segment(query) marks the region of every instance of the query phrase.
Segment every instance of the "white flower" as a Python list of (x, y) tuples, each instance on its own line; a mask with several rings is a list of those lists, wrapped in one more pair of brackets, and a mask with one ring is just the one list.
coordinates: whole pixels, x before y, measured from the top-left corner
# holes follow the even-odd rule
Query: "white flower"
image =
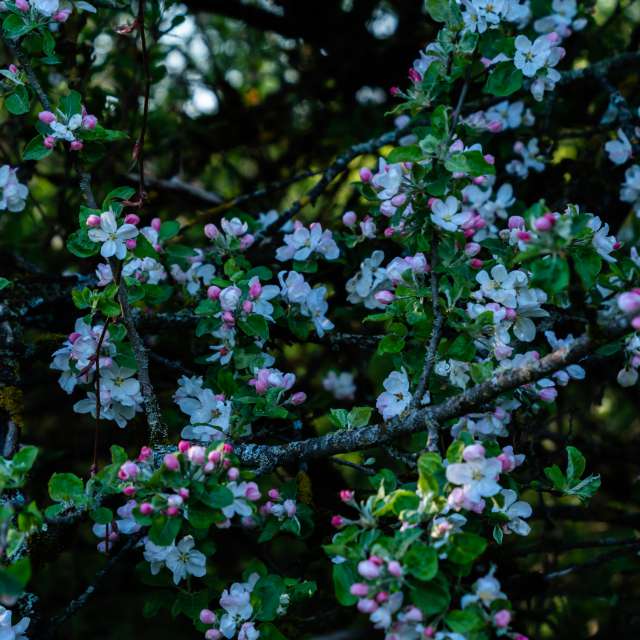
[[(260, 292), (257, 297), (252, 298), (253, 305), (251, 313), (260, 315), (269, 320), (273, 321), (272, 315), (274, 310), (273, 306), (269, 301), (280, 295), (280, 288), (275, 285), (266, 285), (261, 287)], [(252, 285), (259, 284), (259, 278), (255, 276), (249, 280), (248, 285), (251, 290)]]
[(142, 399), (140, 395), (140, 384), (138, 380), (134, 378), (135, 370), (122, 367), (115, 364), (101, 372), (101, 381), (104, 386), (104, 390), (108, 392), (112, 399), (126, 406), (134, 406), (140, 403)]
[(465, 495), (473, 502), (478, 502), (484, 497), (490, 497), (495, 495), (502, 489), (496, 481), (502, 469), (501, 462), (496, 458), (489, 458), (460, 463), (454, 463), (447, 466), (446, 473), (447, 480), (453, 484), (462, 485)]
[(640, 165), (633, 165), (625, 171), (625, 181), (622, 185), (620, 192), (620, 199), (625, 202), (631, 203), (636, 216), (640, 217)]
[(623, 387), (630, 387), (635, 385), (638, 380), (639, 375), (637, 369), (630, 367), (625, 367), (618, 372), (617, 378), (617, 382)]
[(374, 298), (376, 292), (391, 287), (391, 283), (387, 276), (386, 270), (380, 266), (384, 260), (384, 252), (377, 250), (372, 253), (370, 257), (363, 260), (360, 266), (360, 270), (351, 278), (346, 282), (346, 290), (349, 294), (347, 300), (352, 303), (357, 304), (362, 303), (366, 308), (371, 309), (381, 308), (385, 307)]
[(388, 200), (394, 197), (400, 189), (404, 174), (402, 164), (398, 163), (394, 164), (387, 164), (383, 158), (379, 158), (378, 172), (372, 178), (371, 183), (378, 191), (377, 197), (381, 200)]
[(0, 167), (0, 211), (7, 210), (11, 212), (19, 212), (23, 210), (29, 193), (28, 188), (17, 180), (17, 169), (12, 168), (8, 165), (4, 165)]
[(238, 306), (240, 302), (242, 294), (241, 290), (235, 286), (229, 286), (222, 290), (219, 296), (219, 300), (221, 307), (224, 311), (234, 311)]
[(348, 372), (341, 372), (337, 375), (335, 371), (331, 370), (325, 377), (322, 382), (323, 388), (333, 394), (334, 397), (339, 400), (348, 399), (352, 399), (354, 396), (356, 391), (356, 387), (354, 383), (354, 378), (352, 374)]
[(143, 556), (146, 561), (150, 563), (150, 570), (152, 575), (157, 575), (164, 566), (169, 553), (176, 547), (173, 542), (167, 546), (162, 546), (154, 544), (148, 537), (144, 539), (144, 549)]
[(47, 17), (52, 16), (58, 11), (59, 5), (59, 0), (32, 0), (34, 8), (39, 12)]
[(294, 271), (281, 271), (277, 274), (281, 289), (279, 294), (289, 303), (302, 305), (311, 291), (311, 287), (305, 280), (303, 275)]
[(327, 289), (323, 286), (312, 289), (301, 309), (302, 314), (310, 317), (314, 325), (316, 332), (319, 337), (323, 337), (324, 333), (334, 328), (334, 325), (325, 315), (328, 310), (328, 304), (326, 301)]
[(551, 44), (547, 37), (539, 37), (532, 43), (525, 35), (518, 35), (515, 40), (515, 47), (514, 66), (522, 71), (523, 75), (530, 78), (536, 75), (537, 71), (543, 68), (546, 62), (550, 52)]
[(202, 377), (195, 377), (189, 378), (183, 375), (179, 380), (179, 386), (174, 396), (174, 400), (183, 412), (189, 415), (192, 428), (185, 428), (182, 433), (182, 437), (188, 437), (185, 433), (203, 440), (210, 440), (217, 434), (229, 432), (232, 403), (225, 400), (223, 396), (214, 394), (212, 390), (204, 387)]
[(173, 574), (173, 581), (176, 585), (189, 575), (193, 575), (197, 577), (203, 577), (206, 573), (206, 558), (204, 554), (194, 548), (195, 544), (194, 537), (190, 535), (184, 537), (176, 546), (172, 547), (166, 557), (165, 563), (167, 567)]
[[(167, 278), (167, 274), (162, 264), (153, 258), (148, 257), (141, 258), (135, 258), (127, 262), (123, 268), (122, 272), (123, 276), (136, 278), (138, 281), (154, 285)], [(107, 285), (112, 279), (110, 268), (108, 273), (104, 270), (99, 270), (106, 265), (99, 265), (97, 273), (101, 279), (106, 280)]]
[(594, 216), (589, 220), (588, 225), (594, 232), (592, 243), (598, 254), (606, 261), (610, 263), (614, 263), (618, 260), (609, 254), (617, 248), (617, 239), (613, 236), (609, 236), (609, 224), (603, 223), (599, 217)]
[[(139, 403), (132, 405), (125, 405), (111, 399), (108, 391), (103, 394), (101, 389), (100, 415), (102, 419), (115, 421), (120, 428), (124, 428), (129, 420), (134, 418), (137, 411), (141, 410), (141, 406)], [(97, 417), (96, 406), (96, 394), (92, 392), (88, 392), (86, 398), (77, 402), (73, 406), (73, 410), (78, 413), (89, 413), (94, 419)]]
[(223, 508), (222, 511), (225, 517), (230, 519), (236, 514), (241, 517), (250, 516), (253, 512), (248, 499), (247, 498), (246, 493), (249, 486), (247, 482), (241, 482), (231, 481), (225, 486), (230, 490), (234, 497), (233, 503)]
[(618, 139), (608, 141), (605, 145), (605, 149), (608, 154), (610, 160), (617, 165), (623, 165), (631, 157), (632, 151), (632, 147), (628, 138), (622, 129), (618, 129), (617, 133)]
[(28, 640), (28, 639), (25, 633), (30, 623), (30, 618), (24, 617), (16, 624), (12, 626), (12, 611), (0, 605), (0, 640)]
[(230, 221), (223, 217), (220, 224), (224, 232), (230, 235), (235, 236), (241, 236), (248, 232), (248, 223), (243, 223), (240, 219), (236, 217), (231, 219)]
[(401, 372), (395, 371), (391, 372), (383, 383), (385, 391), (378, 396), (376, 406), (385, 421), (402, 414), (412, 401), (412, 396), (410, 392), (410, 385), (406, 371), (403, 368)]
[(114, 212), (110, 210), (100, 214), (100, 228), (91, 228), (88, 232), (88, 237), (94, 242), (101, 242), (102, 246), (100, 252), (103, 257), (108, 258), (114, 256), (122, 261), (126, 255), (127, 249), (125, 241), (136, 237), (139, 233), (137, 227), (131, 224), (126, 223), (118, 227)]
[(508, 173), (515, 175), (521, 178), (526, 178), (531, 170), (541, 173), (544, 169), (544, 164), (543, 159), (539, 152), (538, 139), (533, 137), (526, 145), (523, 142), (519, 141), (514, 144), (514, 151), (520, 155), (522, 159), (516, 159), (511, 161), (505, 166)]
[(391, 595), (387, 601), (376, 609), (370, 616), (370, 620), (376, 629), (387, 629), (390, 627), (393, 620), (393, 615), (401, 608), (403, 600), (403, 591), (398, 591)]
[(507, 272), (506, 268), (502, 265), (498, 264), (491, 269), (491, 275), (484, 270), (479, 272), (476, 276), (476, 280), (480, 286), (480, 291), (484, 296), (509, 308), (516, 308), (517, 304), (516, 291), (517, 284), (525, 284), (527, 280), (526, 275), (520, 271)]
[(501, 508), (495, 503), (492, 509), (492, 513), (501, 513), (507, 516), (509, 520), (504, 526), (507, 533), (512, 532), (518, 535), (525, 536), (530, 533), (530, 526), (523, 519), (528, 518), (532, 515), (532, 507), (526, 502), (517, 500), (518, 497), (515, 491), (508, 489), (504, 489), (499, 493), (503, 496), (504, 503)]
[(490, 606), (493, 601), (500, 599), (506, 599), (505, 594), (501, 590), (500, 582), (494, 577), (495, 567), (493, 567), (488, 574), (477, 580), (474, 584), (474, 594), (466, 595), (461, 598), (461, 604), (462, 608), (477, 602), (482, 604), (486, 607)]
[(252, 616), (253, 610), (251, 603), (251, 593), (259, 579), (259, 574), (254, 573), (249, 576), (248, 582), (242, 583), (235, 583), (231, 585), (230, 589), (223, 591), (219, 601), (220, 605), (225, 611), (220, 620), (220, 630), (224, 637), (229, 639), (234, 637), (238, 625), (247, 620)]
[(459, 228), (463, 224), (468, 220), (470, 216), (469, 212), (464, 212), (458, 213), (459, 205), (459, 201), (453, 196), (448, 196), (444, 202), (438, 199), (433, 202), (431, 208), (432, 208), (431, 219), (433, 223), (447, 231), (456, 232)]
[(332, 232), (328, 230), (323, 231), (321, 225), (316, 222), (312, 223), (308, 229), (301, 222), (295, 222), (293, 233), (284, 235), (285, 245), (277, 249), (276, 254), (276, 259), (280, 261), (294, 260), (299, 261), (307, 260), (314, 252), (328, 260), (335, 260), (339, 255), (339, 249), (333, 238)]

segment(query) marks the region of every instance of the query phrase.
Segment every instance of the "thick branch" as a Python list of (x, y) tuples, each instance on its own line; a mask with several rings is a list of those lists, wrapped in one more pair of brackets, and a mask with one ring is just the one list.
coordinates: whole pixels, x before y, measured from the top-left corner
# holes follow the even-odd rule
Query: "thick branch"
[(247, 444), (238, 446), (236, 451), (244, 465), (257, 467), (259, 473), (267, 472), (280, 465), (379, 446), (400, 436), (421, 431), (430, 423), (441, 424), (445, 421), (465, 415), (504, 393), (533, 382), (578, 361), (604, 343), (620, 337), (629, 331), (625, 321), (624, 326), (619, 326), (608, 332), (606, 339), (599, 339), (584, 335), (576, 340), (571, 347), (558, 349), (530, 365), (498, 373), (488, 380), (436, 406), (412, 410), (402, 418), (383, 424), (377, 424), (358, 429), (346, 429), (329, 433), (325, 435), (283, 445), (267, 445)]

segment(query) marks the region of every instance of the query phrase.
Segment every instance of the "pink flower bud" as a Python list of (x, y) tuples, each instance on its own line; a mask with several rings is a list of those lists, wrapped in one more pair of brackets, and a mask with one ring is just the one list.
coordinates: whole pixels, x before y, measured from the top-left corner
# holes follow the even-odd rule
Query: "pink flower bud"
[(355, 596), (360, 598), (364, 597), (368, 595), (369, 588), (366, 584), (362, 583), (353, 583), (350, 588), (350, 593)]
[(534, 221), (534, 228), (539, 231), (548, 231), (552, 229), (555, 223), (547, 217), (543, 216), (538, 218)]
[(180, 511), (181, 510), (177, 507), (175, 506), (171, 506), (166, 509), (166, 515), (169, 517), (175, 517), (179, 515)]
[(127, 239), (125, 242), (127, 249), (134, 251), (137, 245), (137, 242), (135, 238), (130, 238), (132, 239)]
[(219, 451), (216, 450), (212, 451), (208, 454), (208, 459), (211, 463), (215, 464), (219, 463), (219, 462), (221, 458), (221, 454)]
[(400, 91), (399, 87), (395, 86), (391, 86), (389, 90), (390, 95), (395, 97), (396, 96), (400, 93)]
[(180, 469), (180, 464), (178, 458), (173, 454), (166, 454), (163, 459), (164, 466), (171, 471), (176, 471)]
[(347, 503), (353, 501), (354, 497), (354, 491), (345, 489), (345, 490), (340, 491), (339, 495), (342, 502)]
[(68, 337), (69, 342), (73, 343), (71, 344), (75, 343), (76, 340), (81, 337), (81, 334), (77, 332), (72, 332)]
[(401, 577), (403, 573), (402, 566), (398, 561), (393, 560), (388, 563), (387, 568), (388, 572), (395, 577)]
[(352, 211), (348, 211), (343, 214), (342, 219), (343, 224), (348, 227), (353, 227), (357, 221), (357, 217), (356, 213)]
[(398, 194), (391, 199), (391, 204), (395, 207), (400, 207), (406, 202), (407, 198), (408, 197), (404, 194)]
[(245, 497), (249, 500), (255, 502), (261, 498), (261, 494), (257, 485), (255, 482), (248, 482), (245, 491)]
[(549, 387), (539, 390), (538, 396), (542, 401), (547, 402), (553, 402), (557, 396), (557, 391), (555, 387)]
[(251, 234), (248, 233), (246, 234), (240, 238), (240, 247), (243, 251), (247, 249), (253, 245), (255, 241), (255, 237)]
[(405, 619), (409, 621), (418, 623), (423, 620), (423, 615), (420, 609), (412, 605), (407, 608), (405, 612)]
[(369, 614), (372, 613), (378, 609), (378, 604), (372, 599), (365, 598), (358, 601), (357, 608), (361, 613)]
[(515, 310), (510, 308), (506, 308), (505, 311), (505, 317), (506, 319), (511, 321), (516, 319), (517, 314)]
[(25, 13), (29, 11), (29, 3), (25, 0), (16, 0), (15, 4), (17, 9), (22, 12)]
[(344, 521), (342, 517), (338, 515), (336, 515), (331, 518), (331, 525), (335, 528), (339, 528), (343, 525)]
[(190, 441), (185, 440), (181, 440), (178, 444), (178, 449), (180, 453), (186, 453), (191, 445)]
[(240, 473), (238, 468), (234, 467), (232, 467), (228, 470), (227, 475), (230, 481), (236, 481), (239, 477)]
[(481, 245), (475, 242), (470, 242), (465, 245), (464, 251), (467, 256), (472, 257), (476, 256), (481, 250)]
[(207, 625), (211, 625), (215, 623), (217, 619), (216, 614), (212, 611), (208, 609), (202, 609), (199, 615), (199, 618), (202, 623)]
[(124, 219), (124, 223), (128, 224), (137, 225), (140, 223), (140, 217), (133, 213), (131, 213), (126, 215)]
[(154, 230), (159, 231), (161, 227), (161, 222), (160, 218), (157, 217), (152, 219), (150, 225)]
[(228, 454), (232, 453), (234, 450), (234, 449), (233, 445), (229, 443), (225, 443), (223, 446), (223, 453)]
[(128, 485), (123, 488), (123, 492), (127, 497), (131, 497), (135, 495), (136, 491), (136, 488), (132, 485)]
[(190, 494), (189, 489), (183, 487), (178, 490), (178, 495), (184, 500), (188, 499)]
[(190, 446), (187, 452), (187, 457), (192, 464), (199, 465), (204, 465), (206, 458), (206, 452), (203, 446)]
[(133, 461), (128, 461), (122, 464), (118, 472), (118, 477), (122, 480), (135, 479), (139, 471), (138, 467)]
[(259, 297), (262, 291), (262, 286), (260, 282), (256, 280), (256, 281), (252, 283), (249, 289), (249, 294), (252, 299), (255, 299)]
[(385, 591), (380, 591), (375, 597), (376, 602), (380, 604), (381, 604), (385, 602), (389, 599), (389, 593)]
[(89, 227), (99, 227), (101, 223), (101, 219), (99, 215), (92, 214), (87, 217), (86, 221), (86, 225)]
[(629, 314), (633, 314), (640, 311), (640, 295), (632, 291), (623, 293), (618, 297), (617, 302), (619, 309), (623, 312)]
[(508, 228), (513, 230), (514, 229), (522, 229), (525, 225), (525, 221), (523, 217), (519, 216), (510, 216), (508, 220)]
[(640, 316), (636, 316), (636, 317), (632, 319), (631, 324), (632, 328), (637, 331), (640, 331)]
[(242, 308), (244, 312), (248, 314), (252, 312), (253, 307), (253, 303), (249, 300), (245, 300), (242, 304)]
[(363, 577), (368, 580), (372, 580), (378, 578), (380, 574), (380, 567), (376, 563), (369, 560), (363, 560), (358, 563), (358, 573)]
[(526, 636), (522, 634), (516, 634), (518, 635), (514, 636), (514, 640), (528, 640), (530, 639)]
[(86, 114), (82, 120), (82, 124), (83, 128), (91, 130), (95, 129), (97, 125), (97, 119), (95, 115)]
[(395, 294), (388, 290), (382, 290), (374, 294), (374, 298), (381, 304), (386, 305), (390, 304), (395, 298)]
[(475, 444), (469, 445), (464, 448), (462, 456), (465, 461), (469, 462), (477, 460), (481, 460), (485, 458), (486, 449), (480, 444), (476, 443)]
[(511, 611), (504, 609), (497, 612), (494, 616), (494, 621), (495, 625), (499, 628), (506, 628), (510, 624), (511, 618)]
[(278, 500), (280, 496), (280, 492), (275, 488), (271, 488), (268, 492), (268, 497), (273, 500)]
[(518, 231), (516, 234), (517, 239), (525, 243), (531, 241), (532, 237), (531, 233), (530, 233), (526, 231)]
[(154, 508), (152, 504), (148, 502), (145, 502), (140, 505), (140, 512), (141, 514), (146, 516), (150, 515), (154, 512)]
[(51, 149), (55, 146), (56, 140), (53, 136), (46, 136), (43, 141), (43, 144), (46, 148)]
[(366, 167), (364, 167), (360, 169), (359, 173), (361, 181), (365, 183), (369, 183), (372, 179), (373, 175), (370, 169)]
[(488, 130), (492, 133), (497, 133), (501, 131), (502, 131), (503, 127), (502, 123), (499, 121), (493, 121), (488, 124)]
[(219, 640), (223, 637), (221, 632), (217, 629), (208, 629), (205, 634), (205, 640)]
[(394, 235), (396, 230), (392, 227), (387, 227), (384, 231), (384, 236), (388, 238), (393, 236)]
[(474, 258), (470, 260), (470, 265), (472, 269), (477, 270), (481, 269), (483, 266), (483, 261), (477, 258)]
[(82, 142), (79, 140), (73, 140), (70, 145), (70, 149), (73, 151), (78, 151), (82, 150), (83, 146), (84, 146)]
[(53, 19), (56, 22), (63, 23), (67, 21), (71, 13), (71, 9), (61, 9), (52, 15)]
[(223, 322), (227, 325), (231, 326), (235, 325), (235, 318), (232, 312), (227, 310), (223, 312), (222, 317)]
[(423, 635), (427, 638), (431, 638), (434, 637), (435, 633), (435, 629), (431, 626), (429, 626), (424, 629)]
[(16, 74), (19, 72), (18, 67), (14, 64), (10, 64), (8, 68), (9, 72), (15, 75)]
[(56, 115), (50, 111), (41, 111), (38, 115), (38, 119), (45, 124), (49, 125), (56, 121)]
[(301, 391), (294, 393), (291, 397), (291, 403), (295, 406), (301, 405), (302, 404), (306, 401), (307, 397), (306, 393), (305, 393)]
[(219, 297), (221, 292), (221, 288), (217, 286), (213, 285), (207, 288), (207, 297), (212, 300), (217, 300)]
[(296, 514), (297, 510), (297, 506), (294, 500), (288, 499), (284, 501), (283, 506), (288, 517), (292, 517)]
[(215, 224), (209, 223), (204, 226), (204, 234), (208, 239), (213, 240), (220, 235), (220, 231)]

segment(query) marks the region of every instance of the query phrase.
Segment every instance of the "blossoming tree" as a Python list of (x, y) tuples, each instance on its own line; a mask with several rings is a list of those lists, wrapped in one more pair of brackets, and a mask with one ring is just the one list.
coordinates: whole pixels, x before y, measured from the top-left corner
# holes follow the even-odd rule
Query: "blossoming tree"
[[(167, 43), (185, 21), (201, 40), (213, 35), (187, 12), (226, 10), (198, 3), (36, 0), (3, 0), (0, 5), (5, 64), (1, 72), (4, 165), (0, 169), (0, 223), (8, 240), (0, 306), (1, 374), (0, 637), (9, 639), (71, 637), (74, 617), (102, 598), (104, 585), (119, 570), (138, 595), (141, 615), (169, 620), (160, 631), (139, 628), (135, 636), (270, 639), (378, 637), (388, 640), (476, 640), (551, 637), (550, 625), (531, 614), (528, 599), (542, 597), (553, 582), (639, 549), (636, 537), (574, 540), (564, 513), (580, 519), (603, 484), (588, 442), (575, 435), (566, 397), (589, 409), (588, 380), (632, 390), (640, 367), (640, 260), (637, 249), (640, 190), (638, 95), (620, 81), (640, 59), (633, 41), (600, 58), (588, 46), (606, 23), (597, 11), (568, 0), (539, 3), (523, 0), (429, 0), (418, 10), (432, 40), (416, 53), (406, 81), (390, 89), (390, 131), (334, 152), (331, 164), (230, 199), (177, 177), (159, 178), (178, 150), (163, 141), (163, 128), (175, 111), (163, 73), (177, 50)], [(565, 120), (600, 138), (596, 152), (578, 160), (605, 175), (609, 194), (598, 210), (571, 188), (573, 174), (563, 166), (561, 193), (543, 175), (566, 161), (566, 147), (554, 146), (552, 120)], [(90, 446), (81, 453), (69, 442), (49, 448), (23, 395), (32, 361), (47, 361), (48, 371), (34, 393), (57, 401)], [(46, 586), (47, 570), (67, 550), (92, 557), (97, 572), (64, 604)], [(226, 3), (229, 16), (291, 29), (291, 3)], [(580, 563), (514, 564), (517, 555), (545, 554), (548, 540), (567, 551), (612, 546), (615, 552)], [(581, 114), (567, 113), (567, 94), (587, 81), (596, 86), (599, 99)], [(19, 253), (46, 226), (55, 229), (48, 246), (58, 257)], [(116, 92), (119, 55), (136, 60), (127, 96)], [(570, 622), (559, 622), (552, 637), (574, 637)], [(66, 211), (58, 220), (47, 211), (57, 199)], [(96, 637), (103, 619), (76, 637)], [(607, 215), (613, 197), (624, 223)], [(54, 467), (42, 492), (42, 469)], [(347, 20), (354, 3), (338, 3)], [(161, 194), (179, 194), (178, 209)], [(252, 204), (262, 200), (273, 206), (265, 213)], [(93, 541), (70, 534), (91, 529)], [(207, 167), (215, 176), (227, 160)], [(210, 135), (203, 121), (199, 145)], [(343, 191), (329, 192), (344, 177)]]

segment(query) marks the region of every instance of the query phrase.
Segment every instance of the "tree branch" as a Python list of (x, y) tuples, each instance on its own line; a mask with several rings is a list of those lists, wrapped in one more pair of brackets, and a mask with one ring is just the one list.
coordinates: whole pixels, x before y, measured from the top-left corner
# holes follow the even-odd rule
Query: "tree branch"
[(235, 451), (244, 465), (258, 468), (258, 473), (265, 473), (280, 465), (379, 446), (401, 436), (423, 430), (429, 421), (440, 424), (447, 420), (465, 415), (504, 393), (535, 381), (578, 361), (603, 344), (620, 337), (629, 331), (627, 320), (606, 333), (604, 338), (595, 338), (586, 334), (576, 340), (571, 347), (558, 349), (530, 365), (498, 373), (488, 380), (436, 406), (412, 410), (402, 418), (383, 424), (376, 424), (357, 429), (346, 429), (283, 445), (242, 444)]

